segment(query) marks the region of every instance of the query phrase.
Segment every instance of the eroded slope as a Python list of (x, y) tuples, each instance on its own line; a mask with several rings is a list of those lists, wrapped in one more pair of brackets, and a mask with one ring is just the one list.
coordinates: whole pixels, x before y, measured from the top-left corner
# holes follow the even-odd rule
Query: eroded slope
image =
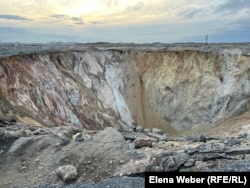
[(153, 110), (178, 130), (186, 130), (198, 125), (205, 123), (213, 123), (220, 119), (229, 117), (235, 115), (241, 114), (249, 110), (250, 104), (249, 98), (250, 94), (250, 83), (249, 74), (250, 58), (246, 56), (242, 56), (240, 50), (236, 50), (230, 51), (226, 50), (219, 53), (209, 53), (188, 51), (184, 52), (147, 53), (141, 54), (137, 57), (137, 62), (141, 62), (139, 68), (142, 73), (142, 78), (148, 98)]
[(157, 127), (168, 132), (174, 133), (178, 130), (186, 130), (207, 123), (213, 123), (219, 120), (249, 111), (250, 78), (249, 74), (250, 59), (248, 55), (243, 55), (241, 49), (223, 50), (216, 52), (184, 51), (154, 51), (108, 50), (86, 49), (88, 50), (57, 53), (21, 55), (0, 58), (0, 80), (1, 84), (0, 97), (0, 116), (12, 118), (31, 125), (57, 126), (64, 125), (73, 125), (81, 128), (92, 129), (102, 129), (108, 125), (122, 129), (128, 129), (136, 125), (142, 125), (146, 127)]

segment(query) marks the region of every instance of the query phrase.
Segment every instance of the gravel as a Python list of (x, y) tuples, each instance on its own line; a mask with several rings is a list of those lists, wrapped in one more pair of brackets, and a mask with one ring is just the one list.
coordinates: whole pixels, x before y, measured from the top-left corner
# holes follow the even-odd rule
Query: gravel
[(61, 186), (50, 185), (48, 184), (39, 186), (33, 188), (144, 188), (145, 186), (145, 181), (143, 177), (132, 177), (123, 176), (119, 177), (115, 177), (108, 179), (102, 181), (97, 183), (84, 183), (78, 184), (80, 183), (74, 184), (69, 184)]

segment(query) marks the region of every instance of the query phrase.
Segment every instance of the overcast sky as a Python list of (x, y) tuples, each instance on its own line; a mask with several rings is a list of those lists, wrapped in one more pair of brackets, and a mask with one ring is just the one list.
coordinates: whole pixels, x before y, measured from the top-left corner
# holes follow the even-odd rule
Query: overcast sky
[(208, 42), (250, 42), (250, 0), (0, 0), (0, 40), (3, 42), (97, 42), (129, 42), (140, 43), (163, 42), (171, 43), (180, 42), (204, 42), (206, 34), (208, 37)]

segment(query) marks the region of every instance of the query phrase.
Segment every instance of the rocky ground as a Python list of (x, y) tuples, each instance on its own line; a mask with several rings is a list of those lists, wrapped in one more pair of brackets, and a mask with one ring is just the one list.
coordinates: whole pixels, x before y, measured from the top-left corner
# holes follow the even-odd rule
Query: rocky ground
[(0, 187), (28, 187), (32, 188), (37, 187), (49, 187), (53, 188), (66, 187), (85, 187), (89, 188), (104, 187), (144, 187), (144, 182), (143, 173), (147, 171), (168, 172), (175, 171), (184, 172), (217, 171), (250, 171), (250, 139), (249, 126), (246, 125), (233, 134), (229, 134), (225, 136), (206, 134), (194, 134), (174, 136), (170, 136), (157, 128), (149, 129), (140, 127), (136, 127), (132, 130), (128, 131), (123, 131), (108, 127), (103, 130), (97, 131), (89, 131), (66, 126), (52, 128), (36, 127), (32, 127), (10, 119), (0, 119)]

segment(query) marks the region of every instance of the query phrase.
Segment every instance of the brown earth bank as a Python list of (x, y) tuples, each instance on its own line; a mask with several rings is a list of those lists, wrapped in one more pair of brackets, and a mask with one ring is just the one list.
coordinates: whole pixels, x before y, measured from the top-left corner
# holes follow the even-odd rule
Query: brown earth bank
[[(135, 178), (127, 177), (141, 175), (146, 171), (249, 171), (250, 150), (249, 145), (250, 123), (249, 113), (250, 103), (250, 47), (248, 43), (240, 44), (177, 44), (173, 45), (161, 44), (144, 45), (126, 44), (102, 44), (60, 44), (55, 51), (55, 46), (34, 45), (31, 53), (32, 45), (20, 45), (14, 47), (10, 44), (0, 46), (1, 51), (0, 66), (0, 168), (0, 187), (45, 187), (76, 186), (83, 183), (104, 181), (105, 186), (109, 182), (117, 182), (119, 177), (133, 188)], [(135, 181), (142, 182), (139, 176)], [(113, 176), (118, 179), (110, 180)], [(93, 184), (97, 187), (102, 185)]]

